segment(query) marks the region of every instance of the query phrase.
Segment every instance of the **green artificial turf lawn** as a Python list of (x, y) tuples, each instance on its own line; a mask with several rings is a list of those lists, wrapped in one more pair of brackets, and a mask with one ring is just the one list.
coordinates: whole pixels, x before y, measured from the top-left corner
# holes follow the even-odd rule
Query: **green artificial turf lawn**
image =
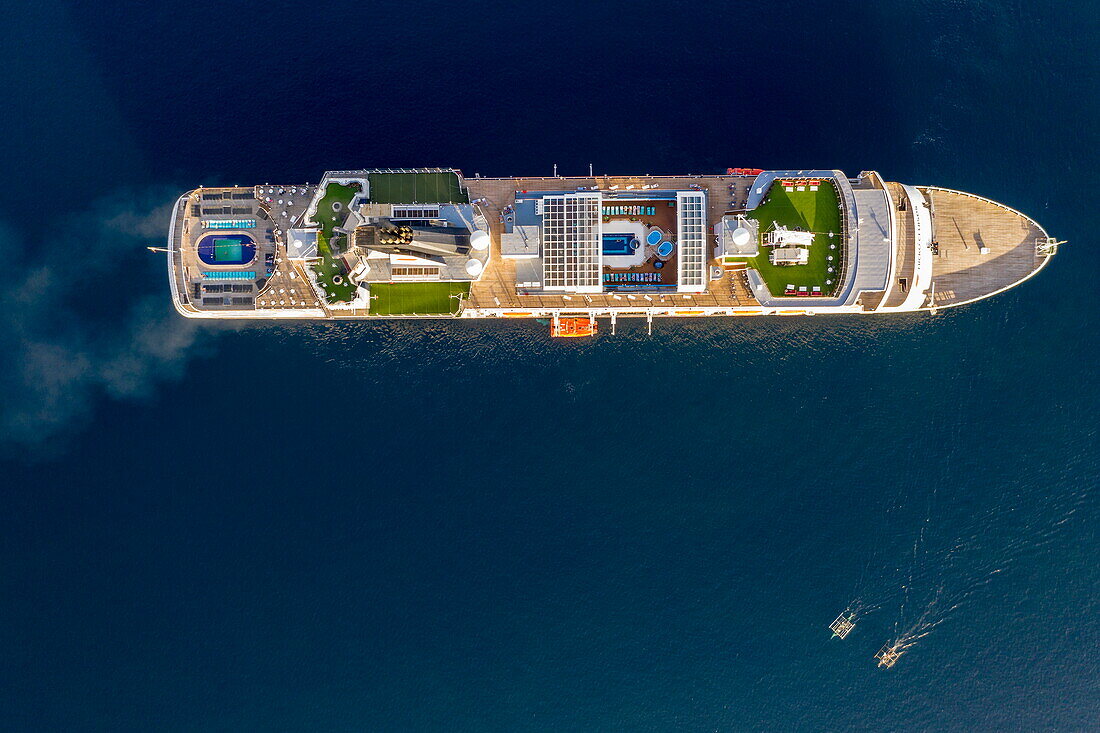
[[(333, 229), (345, 220), (351, 201), (362, 188), (357, 184), (341, 184), (329, 182), (317, 208), (315, 219), (321, 227), (318, 237), (319, 262), (313, 265), (313, 269), (329, 303), (348, 302), (354, 298), (356, 290), (333, 253), (330, 244), (333, 238), (347, 236), (333, 233)], [(467, 202), (469, 197), (460, 190), (457, 174), (448, 172), (401, 174), (369, 174), (370, 200), (375, 203), (414, 203)], [(371, 285), (372, 296), (371, 313), (382, 315), (450, 313), (457, 310), (457, 300), (450, 297), (454, 293), (469, 294), (469, 284), (437, 283), (400, 283)], [(342, 275), (346, 281), (339, 285), (332, 282), (335, 275)], [(333, 211), (333, 202), (342, 203), (339, 211)]]
[(371, 301), (370, 312), (374, 315), (395, 315), (453, 313), (458, 310), (458, 299), (450, 297), (455, 294), (468, 295), (470, 287), (469, 283), (435, 282), (427, 283), (379, 283), (370, 285)]
[(370, 199), (372, 203), (395, 203), (400, 204), (423, 203), (468, 203), (468, 195), (460, 189), (458, 175), (452, 172), (423, 172), (421, 173), (375, 173), (368, 176)]
[[(786, 192), (778, 180), (769, 189), (767, 201), (745, 215), (760, 222), (761, 237), (779, 225), (815, 232), (814, 243), (810, 248), (809, 262), (805, 265), (785, 266), (772, 265), (767, 258), (771, 249), (761, 246), (759, 255), (745, 261), (759, 272), (772, 295), (783, 296), (786, 285), (822, 287), (822, 294), (831, 295), (840, 284), (839, 277), (844, 250), (841, 232), (841, 213), (834, 185), (831, 181), (821, 181), (818, 191)], [(834, 267), (833, 273), (826, 272), (829, 265)], [(834, 280), (830, 286), (825, 283), (828, 279)], [(835, 244), (837, 249), (830, 249), (830, 244)], [(831, 254), (833, 261), (826, 259)], [(831, 231), (835, 237), (828, 237)]]
[[(332, 229), (344, 221), (348, 214), (350, 204), (355, 195), (360, 192), (361, 188), (360, 184), (348, 184), (328, 183), (324, 195), (317, 207), (316, 219), (326, 237), (331, 237)], [(339, 211), (333, 211), (332, 204), (339, 201), (342, 205)]]
[[(347, 184), (329, 183), (317, 208), (316, 219), (321, 226), (321, 230), (318, 234), (318, 251), (322, 260), (312, 266), (318, 281), (324, 287), (326, 300), (331, 303), (352, 301), (357, 287), (350, 282), (346, 274), (336, 260), (329, 245), (333, 228), (342, 223), (347, 216), (351, 201), (362, 188), (357, 184)], [(331, 279), (338, 274), (344, 276), (344, 283), (337, 285)], [(332, 204), (338, 200), (342, 205), (339, 211), (333, 211)], [(327, 293), (334, 293), (334, 297), (329, 297)]]
[[(312, 266), (318, 281), (325, 291), (325, 297), (328, 302), (350, 302), (354, 297), (356, 286), (350, 282), (348, 277), (331, 253), (327, 238), (324, 233), (318, 233), (318, 251), (321, 256), (321, 260)], [(343, 275), (344, 283), (338, 284), (334, 283), (332, 278), (336, 275)], [(334, 297), (329, 297), (327, 293), (334, 293)]]

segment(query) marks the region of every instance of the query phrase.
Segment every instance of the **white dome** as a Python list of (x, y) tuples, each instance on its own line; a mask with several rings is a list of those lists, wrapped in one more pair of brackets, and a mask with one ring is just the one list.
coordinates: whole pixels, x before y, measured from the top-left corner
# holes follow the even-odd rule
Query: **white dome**
[(480, 260), (475, 259), (471, 259), (466, 262), (465, 268), (467, 273), (472, 276), (477, 276), (482, 272), (484, 265)]
[(738, 246), (743, 246), (749, 243), (751, 239), (751, 234), (747, 228), (739, 227), (733, 231), (732, 237), (733, 243)]
[(470, 245), (474, 250), (481, 251), (488, 249), (490, 242), (489, 236), (485, 231), (477, 230), (470, 235)]

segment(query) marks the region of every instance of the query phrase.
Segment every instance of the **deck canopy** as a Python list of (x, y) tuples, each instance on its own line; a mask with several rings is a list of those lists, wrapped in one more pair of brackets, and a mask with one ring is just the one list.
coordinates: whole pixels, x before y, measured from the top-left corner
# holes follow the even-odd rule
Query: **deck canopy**
[(677, 223), (679, 247), (678, 268), (678, 291), (683, 292), (703, 292), (706, 287), (707, 278), (706, 225), (706, 196), (704, 191), (680, 191), (676, 193), (677, 201)]
[(542, 200), (541, 240), (543, 252), (543, 285), (546, 290), (552, 290), (585, 293), (601, 293), (602, 250), (601, 194), (585, 192), (544, 196)]
[(813, 232), (791, 230), (782, 226), (777, 226), (775, 229), (767, 234), (767, 243), (770, 245), (784, 247), (808, 247), (812, 245), (814, 240), (814, 236)]
[(809, 250), (804, 248), (792, 247), (779, 247), (771, 251), (770, 256), (771, 263), (775, 265), (802, 265), (807, 263), (809, 258)]

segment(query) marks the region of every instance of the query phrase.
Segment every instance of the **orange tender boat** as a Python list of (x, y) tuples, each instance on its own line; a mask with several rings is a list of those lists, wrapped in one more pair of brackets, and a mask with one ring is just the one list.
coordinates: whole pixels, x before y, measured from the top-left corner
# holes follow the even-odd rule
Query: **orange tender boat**
[(585, 318), (561, 318), (551, 324), (550, 336), (555, 337), (582, 337), (594, 335), (597, 331), (597, 324), (595, 319)]

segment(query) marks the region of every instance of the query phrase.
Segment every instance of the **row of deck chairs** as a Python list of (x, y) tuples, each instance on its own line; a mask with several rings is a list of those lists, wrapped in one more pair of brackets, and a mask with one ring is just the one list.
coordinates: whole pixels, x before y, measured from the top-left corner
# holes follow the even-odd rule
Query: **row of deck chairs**
[(811, 288), (807, 286), (796, 287), (794, 284), (787, 284), (784, 294), (787, 296), (819, 296), (823, 295), (822, 290), (820, 286), (814, 286)]
[(800, 179), (798, 180), (782, 180), (781, 184), (787, 192), (792, 192), (796, 190), (803, 191), (808, 187), (810, 191), (817, 191), (820, 184), (820, 180), (810, 180)]
[(631, 206), (606, 206), (602, 207), (602, 216), (651, 216), (655, 215), (656, 207), (648, 206), (633, 205)]
[(661, 282), (661, 277), (662, 273), (606, 273), (603, 277), (604, 282)]

